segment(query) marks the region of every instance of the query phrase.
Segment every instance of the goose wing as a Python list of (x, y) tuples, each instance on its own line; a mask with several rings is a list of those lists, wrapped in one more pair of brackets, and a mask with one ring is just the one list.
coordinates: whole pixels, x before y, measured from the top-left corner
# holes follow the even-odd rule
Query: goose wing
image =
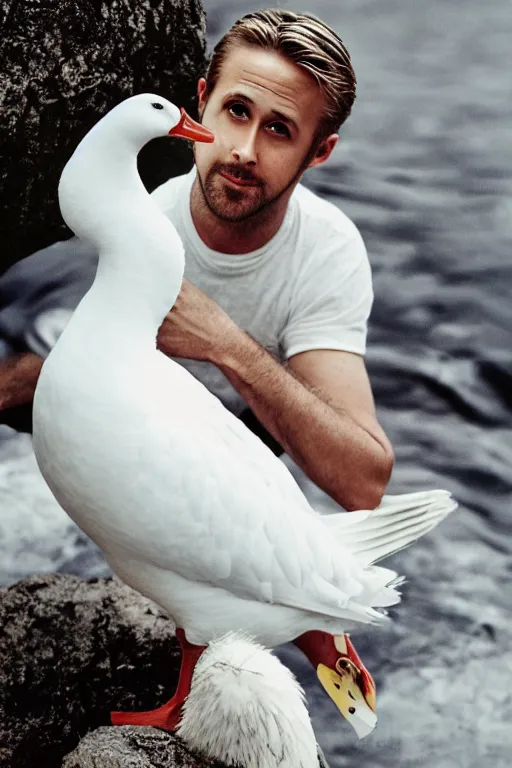
[(155, 555), (158, 566), (174, 570), (187, 579), (207, 582), (246, 598), (280, 604), (338, 617), (349, 601), (363, 590), (361, 580), (363, 569), (347, 548), (334, 538), (320, 516), (313, 512), (289, 471), (271, 451), (198, 382), (174, 370), (171, 402), (169, 395), (160, 402), (148, 443), (150, 450), (144, 459), (147, 467), (139, 466), (139, 476), (151, 478), (151, 508), (172, 526), (171, 537), (162, 536), (162, 546)]

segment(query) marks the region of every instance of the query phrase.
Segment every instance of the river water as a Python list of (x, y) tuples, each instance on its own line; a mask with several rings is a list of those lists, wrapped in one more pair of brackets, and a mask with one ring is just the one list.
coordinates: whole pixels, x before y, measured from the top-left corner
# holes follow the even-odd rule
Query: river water
[[(353, 114), (342, 131), (340, 144), (328, 164), (310, 172), (304, 181), (351, 216), (364, 234), (373, 268), (376, 299), (372, 316), (367, 359), (380, 419), (395, 447), (396, 465), (390, 488), (392, 493), (438, 487), (449, 488), (460, 502), (460, 509), (434, 533), (388, 562), (407, 577), (402, 604), (393, 611), (393, 624), (386, 630), (360, 632), (355, 643), (378, 684), (379, 724), (374, 734), (359, 744), (295, 651), (284, 649), (281, 655), (305, 684), (315, 729), (332, 767), (508, 768), (512, 763), (512, 359), (512, 54), (512, 5), (509, 0), (430, 0), (319, 0), (300, 6), (282, 1), (282, 5), (312, 11), (338, 29), (351, 53), (358, 78), (358, 96)], [(70, 571), (86, 576), (106, 573), (101, 557), (58, 509), (36, 472), (28, 436), (12, 436), (5, 431), (0, 446), (0, 582), (11, 583), (25, 575), (44, 570)], [(210, 44), (242, 13), (260, 6), (253, 2), (205, 0)], [(330, 506), (324, 496), (316, 494), (315, 504)]]

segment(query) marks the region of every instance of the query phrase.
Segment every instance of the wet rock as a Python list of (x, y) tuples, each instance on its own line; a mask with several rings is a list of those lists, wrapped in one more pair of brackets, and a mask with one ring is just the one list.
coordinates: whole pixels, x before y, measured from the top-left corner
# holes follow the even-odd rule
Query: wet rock
[(89, 731), (110, 723), (110, 710), (152, 708), (169, 699), (176, 686), (181, 655), (172, 623), (158, 607), (115, 579), (102, 579), (86, 582), (73, 576), (45, 575), (30, 578), (0, 592), (0, 768), (58, 768), (63, 757), (76, 747), (81, 737)]
[(208, 768), (223, 768), (223, 764), (195, 756), (188, 750), (179, 737), (153, 728), (126, 726), (120, 727), (102, 727), (87, 735), (73, 752), (64, 759), (62, 768)]
[[(136, 710), (156, 707), (170, 698), (176, 686), (180, 661), (180, 654), (173, 624), (160, 609), (115, 578), (85, 581), (70, 575), (48, 574), (27, 579), (0, 591), (0, 768), (96, 768), (223, 768), (223, 764), (191, 753), (180, 737), (152, 728), (110, 725), (110, 710)], [(320, 750), (317, 768), (329, 768)]]
[[(2, 233), (2, 260), (0, 272), (19, 259), (69, 234), (61, 218), (56, 194), (61, 171), (76, 145), (102, 114), (129, 95), (149, 91), (170, 99), (194, 114), (196, 83), (205, 70), (205, 36), (204, 13), (200, 0), (105, 0), (97, 3), (68, 0), (26, 0), (22, 3), (0, 0), (0, 58), (2, 65), (0, 72), (0, 229)], [(150, 191), (169, 177), (186, 171), (192, 164), (191, 151), (186, 142), (162, 138), (149, 144), (139, 156), (139, 169), (146, 185)]]
[[(75, 750), (64, 759), (61, 768), (224, 768), (224, 764), (193, 755), (179, 737), (153, 728), (123, 726), (121, 727), (102, 727), (87, 735)], [(318, 768), (329, 768), (325, 758), (319, 748), (319, 757)]]

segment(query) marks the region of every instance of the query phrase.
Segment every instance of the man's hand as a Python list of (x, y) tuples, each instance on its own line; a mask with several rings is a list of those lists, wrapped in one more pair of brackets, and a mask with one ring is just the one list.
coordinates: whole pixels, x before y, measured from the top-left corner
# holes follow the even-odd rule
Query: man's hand
[(157, 344), (158, 348), (168, 356), (208, 361), (217, 364), (221, 364), (225, 353), (233, 342), (242, 332), (217, 303), (188, 281), (184, 279), (181, 291), (173, 308), (166, 316), (159, 330)]
[(30, 353), (23, 353), (0, 360), (0, 424), (5, 424), (18, 431), (27, 432), (32, 432), (32, 401), (37, 382), (43, 362), (42, 358)]
[(37, 382), (43, 363), (43, 358), (31, 353), (22, 353), (0, 360), (0, 411), (27, 404), (32, 402)]

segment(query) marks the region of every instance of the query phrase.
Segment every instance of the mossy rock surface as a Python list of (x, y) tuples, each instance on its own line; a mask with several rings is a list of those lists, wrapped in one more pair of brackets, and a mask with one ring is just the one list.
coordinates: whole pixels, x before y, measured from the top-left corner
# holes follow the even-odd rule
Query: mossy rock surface
[[(197, 79), (203, 75), (206, 67), (205, 19), (201, 0), (105, 0), (101, 2), (61, 0), (0, 0), (0, 113), (0, 230), (2, 234), (1, 273), (13, 263), (35, 251), (69, 235), (60, 215), (57, 197), (58, 183), (62, 169), (78, 143), (97, 120), (120, 101), (137, 93), (154, 92), (195, 114)], [(145, 185), (151, 190), (170, 177), (186, 171), (193, 164), (189, 143), (163, 138), (150, 143), (140, 154), (139, 166)]]
[(147, 709), (158, 706), (171, 697), (176, 687), (181, 657), (173, 623), (159, 608), (116, 579), (100, 579), (89, 582), (67, 575), (45, 575), (24, 580), (0, 592), (0, 768), (57, 768), (66, 754), (76, 747), (81, 737), (100, 726), (110, 724), (110, 711)]

